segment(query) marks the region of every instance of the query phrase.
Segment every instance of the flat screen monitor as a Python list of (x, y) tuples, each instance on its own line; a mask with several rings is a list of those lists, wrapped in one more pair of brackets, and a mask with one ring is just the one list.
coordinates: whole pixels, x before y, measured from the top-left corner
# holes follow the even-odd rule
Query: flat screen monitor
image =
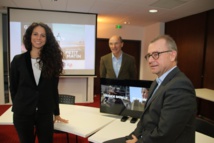
[(144, 110), (144, 106), (148, 96), (148, 89), (149, 89), (152, 82), (153, 81), (145, 80), (124, 80), (110, 79), (102, 78), (100, 79), (101, 91), (100, 112), (105, 113), (114, 114), (123, 116), (127, 116), (135, 118), (140, 118)]

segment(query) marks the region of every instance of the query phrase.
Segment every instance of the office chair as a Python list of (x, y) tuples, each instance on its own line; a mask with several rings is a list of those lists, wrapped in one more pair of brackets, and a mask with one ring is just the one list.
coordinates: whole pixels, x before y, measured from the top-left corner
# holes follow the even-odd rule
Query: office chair
[(59, 94), (59, 103), (62, 104), (71, 104), (71, 105), (75, 104), (75, 96), (71, 95), (61, 94)]
[[(59, 103), (62, 104), (73, 104), (71, 105), (75, 104), (75, 96), (71, 95), (63, 94), (59, 94)], [(67, 143), (69, 143), (69, 133), (57, 130), (54, 129), (54, 133), (62, 133), (66, 134), (67, 139)], [(76, 134), (76, 142), (78, 142), (78, 138)]]
[(204, 119), (197, 117), (196, 118), (196, 125), (195, 123), (196, 127), (196, 131), (211, 137), (214, 137), (214, 123), (208, 121)]

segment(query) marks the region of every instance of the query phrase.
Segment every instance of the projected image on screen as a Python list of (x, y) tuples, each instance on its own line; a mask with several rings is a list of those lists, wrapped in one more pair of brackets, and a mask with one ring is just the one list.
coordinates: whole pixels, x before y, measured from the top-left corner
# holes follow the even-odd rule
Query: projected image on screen
[(9, 8), (10, 17), (9, 20), (9, 29), (10, 35), (9, 39), (10, 57), (11, 62), (14, 56), (21, 53), (26, 52), (26, 50), (22, 42), (23, 35), (28, 27), (32, 22), (36, 22), (40, 21), (48, 25), (52, 29), (53, 33), (61, 48), (63, 52), (64, 56), (63, 60), (64, 64), (64, 75), (95, 75), (95, 50), (96, 28), (96, 18), (97, 18), (96, 14), (71, 13), (66, 12), (48, 11), (35, 10), (23, 9), (17, 9)]
[[(64, 64), (64, 69), (85, 69), (85, 30), (85, 26), (81, 25), (63, 24), (52, 24), (53, 31), (60, 46), (61, 47), (64, 54), (64, 59), (63, 59), (65, 66)], [(72, 31), (72, 34), (69, 32)]]
[[(46, 23), (52, 30), (54, 34), (56, 39), (61, 47), (64, 54), (63, 63), (64, 61), (64, 68), (65, 70), (74, 69), (72, 70), (80, 69), (84, 69), (86, 68), (85, 53), (85, 49), (90, 47), (86, 45), (85, 44), (85, 34), (86, 28), (93, 28), (93, 27), (81, 25), (67, 24), (60, 24), (50, 23)], [(23, 40), (21, 39), (25, 33), (26, 30), (31, 23), (22, 23), (12, 22), (10, 23), (11, 27), (19, 27), (19, 24), (21, 24), (21, 34), (20, 40)], [(21, 49), (21, 53), (26, 52), (25, 46), (24, 46), (22, 42)], [(88, 68), (91, 67), (89, 68), (93, 69), (93, 63), (89, 63)], [(19, 54), (18, 47), (17, 50), (15, 54)], [(72, 31), (72, 34), (69, 32)]]

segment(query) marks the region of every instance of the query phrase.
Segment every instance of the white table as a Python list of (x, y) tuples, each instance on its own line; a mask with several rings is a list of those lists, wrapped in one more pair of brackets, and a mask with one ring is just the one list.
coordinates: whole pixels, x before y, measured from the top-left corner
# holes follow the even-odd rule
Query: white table
[[(135, 129), (137, 122), (134, 124), (130, 123), (130, 119), (125, 122), (121, 122), (120, 119), (122, 117), (106, 114), (100, 113), (99, 108), (90, 107), (84, 106), (72, 105), (60, 104), (61, 117), (62, 117), (69, 120), (69, 124), (59, 123), (55, 123), (54, 126), (55, 129), (63, 131), (77, 135), (83, 137), (89, 137), (88, 140), (95, 143), (101, 143), (107, 140), (125, 136), (129, 134)], [(0, 125), (13, 125), (11, 108), (9, 108), (5, 113), (0, 116)], [(203, 134), (196, 132), (196, 143), (214, 143), (214, 138), (209, 137)]]
[[(111, 123), (97, 132), (93, 135), (88, 138), (88, 140), (94, 143), (103, 143), (103, 142), (108, 140), (117, 138), (122, 137), (123, 137), (130, 134), (136, 127), (136, 124), (138, 123), (133, 124), (129, 122), (130, 120), (125, 121), (127, 122), (121, 122), (118, 118)], [(196, 143), (214, 143), (214, 138), (210, 137), (200, 133), (196, 132)]]
[(214, 90), (205, 88), (197, 88), (199, 89), (195, 89), (196, 93), (196, 96), (199, 98), (214, 102)]
[(120, 137), (123, 137), (130, 134), (136, 127), (138, 120), (137, 122), (133, 124), (134, 123), (130, 123), (130, 119), (129, 119), (125, 122), (121, 122), (120, 119), (117, 119), (115, 120), (110, 124), (99, 131), (95, 133), (95, 134), (88, 138), (88, 140), (94, 143), (103, 143), (103, 142), (108, 140), (113, 139)]
[(61, 117), (69, 120), (69, 122), (68, 124), (60, 123), (55, 123), (54, 126), (55, 129), (63, 131), (77, 135), (85, 138), (89, 136), (102, 128), (116, 119), (117, 116), (111, 116), (107, 114), (104, 114), (100, 113), (99, 108), (89, 107), (85, 106), (71, 105), (60, 104)]
[(13, 108), (11, 107), (5, 111), (0, 117), (0, 125), (13, 125), (13, 114), (11, 110)]
[(214, 143), (214, 138), (208, 136), (198, 132), (196, 132), (196, 140), (195, 138), (196, 142), (194, 143)]
[[(69, 120), (69, 122), (68, 124), (62, 123), (55, 123), (54, 126), (55, 129), (63, 131), (77, 135), (85, 138), (89, 136), (102, 128), (116, 119), (119, 116), (113, 116), (106, 114), (104, 114), (100, 113), (99, 108), (90, 107), (84, 106), (72, 105), (60, 104), (60, 110), (61, 114), (60, 115), (61, 117)], [(13, 122), (12, 117), (13, 113), (11, 111), (11, 106), (5, 113), (0, 116), (0, 125), (13, 125)]]

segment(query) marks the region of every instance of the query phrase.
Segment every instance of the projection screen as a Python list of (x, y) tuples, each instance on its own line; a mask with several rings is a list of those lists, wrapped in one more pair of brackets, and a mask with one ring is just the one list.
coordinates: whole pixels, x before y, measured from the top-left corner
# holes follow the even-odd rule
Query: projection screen
[(9, 53), (10, 51), (9, 57), (11, 62), (15, 55), (20, 54), (27, 51), (26, 50), (22, 42), (23, 34), (24, 36), (25, 31), (31, 23), (36, 22), (41, 22), (45, 23), (50, 26), (64, 54), (64, 60), (63, 58), (64, 66), (64, 75), (84, 75), (86, 76), (95, 75), (95, 48), (97, 20), (97, 14), (89, 13), (64, 12), (62, 11), (52, 11), (44, 10), (30, 9), (8, 8), (8, 12), (9, 18), (8, 17), (9, 25)]

